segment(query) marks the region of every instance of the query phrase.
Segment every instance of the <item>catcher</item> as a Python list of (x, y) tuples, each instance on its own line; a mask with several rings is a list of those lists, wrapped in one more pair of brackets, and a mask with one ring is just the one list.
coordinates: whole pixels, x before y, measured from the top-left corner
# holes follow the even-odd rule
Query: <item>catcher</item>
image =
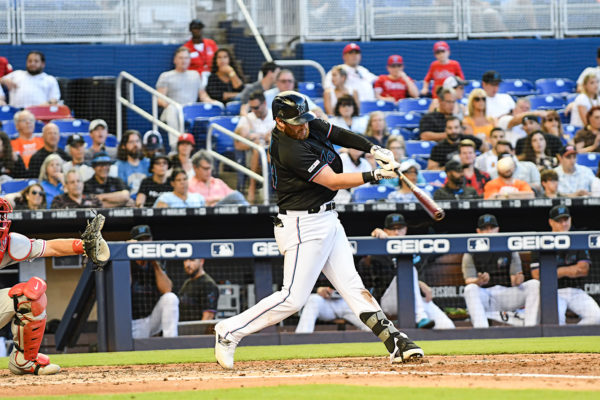
[[(0, 328), (12, 320), (14, 348), (9, 357), (9, 370), (16, 375), (30, 374), (41, 375), (57, 374), (61, 370), (58, 365), (50, 363), (49, 357), (39, 352), (46, 324), (46, 282), (38, 277), (33, 277), (29, 281), (20, 283), (12, 287), (0, 290)], [(19, 233), (9, 232), (11, 221), (8, 217), (13, 208), (7, 200), (0, 198), (0, 269), (12, 264), (41, 257), (55, 257), (82, 254), (86, 254), (99, 268), (103, 266), (109, 261), (110, 251), (100, 232), (104, 224), (104, 216), (99, 214), (91, 221), (80, 239), (55, 239), (51, 240), (31, 239)]]

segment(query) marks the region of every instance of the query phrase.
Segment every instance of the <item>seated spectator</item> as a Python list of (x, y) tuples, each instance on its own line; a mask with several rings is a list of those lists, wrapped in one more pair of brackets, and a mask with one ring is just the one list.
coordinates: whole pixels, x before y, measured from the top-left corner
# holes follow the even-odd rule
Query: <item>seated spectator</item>
[(56, 209), (85, 208), (102, 208), (102, 202), (93, 195), (84, 195), (83, 190), (84, 186), (82, 178), (76, 169), (71, 169), (66, 172), (65, 177), (64, 193), (56, 196), (51, 203), (51, 208)]
[(179, 311), (180, 321), (204, 320), (210, 320), (215, 319), (218, 304), (219, 290), (217, 285), (211, 276), (204, 271), (204, 259), (188, 259), (183, 262), (184, 270), (188, 278), (183, 284), (178, 293), (179, 301)]
[[(347, 152), (340, 153), (340, 158), (342, 162), (343, 168), (344, 173), (349, 172), (358, 172), (362, 173), (371, 171), (371, 164), (364, 158), (365, 154), (363, 151), (352, 148), (349, 148)], [(357, 187), (370, 186), (369, 182)]]
[(106, 152), (101, 151), (95, 154), (91, 164), (95, 173), (89, 180), (84, 183), (84, 193), (95, 195), (102, 203), (103, 208), (124, 207), (130, 202), (130, 194), (125, 183), (119, 178), (109, 176), (109, 170), (113, 161)]
[(466, 135), (462, 133), (462, 128), (460, 120), (457, 117), (451, 116), (446, 119), (445, 138), (439, 143), (435, 145), (432, 149), (427, 168), (429, 170), (438, 170), (442, 169), (447, 161), (458, 155), (459, 142), (464, 139), (471, 139), (479, 149), (483, 141), (471, 135)]
[(11, 144), (14, 152), (20, 155), (26, 167), (28, 168), (31, 157), (40, 149), (44, 146), (44, 140), (40, 137), (34, 137), (35, 123), (35, 118), (33, 114), (25, 109), (16, 113), (13, 117), (16, 129), (18, 133), (18, 137), (12, 140)]
[(567, 110), (570, 110), (571, 114), (570, 121), (570, 125), (578, 127), (584, 127), (588, 124), (587, 117), (588, 111), (593, 107), (600, 106), (600, 100), (598, 97), (599, 82), (595, 73), (590, 73), (584, 77), (582, 91), (568, 107)]
[(0, 178), (5, 180), (9, 177), (15, 179), (25, 178), (27, 175), (27, 171), (23, 160), (19, 154), (13, 151), (11, 141), (6, 133), (0, 130)]
[(540, 117), (544, 116), (547, 112), (540, 110), (532, 111), (530, 101), (526, 97), (522, 97), (517, 100), (515, 105), (510, 114), (506, 114), (498, 118), (497, 125), (506, 131), (506, 140), (510, 141), (513, 147), (516, 146), (517, 140), (518, 140), (526, 136), (527, 132), (523, 128), (523, 118), (528, 115), (532, 115)]
[(329, 122), (335, 125), (352, 131), (356, 133), (363, 134), (367, 127), (367, 118), (364, 116), (359, 116), (359, 107), (352, 96), (348, 95), (344, 95), (339, 98), (334, 110), (334, 117), (330, 118)]
[[(360, 65), (362, 56), (360, 47), (355, 43), (348, 43), (343, 50), (342, 57), (344, 62), (342, 65), (346, 72), (347, 76), (346, 86), (350, 92), (357, 92), (359, 101), (368, 101), (375, 100), (375, 96), (373, 88), (373, 82), (378, 78), (366, 68)], [(324, 89), (333, 87), (332, 78), (332, 70), (329, 70), (325, 78)]]
[(144, 157), (150, 160), (156, 154), (165, 154), (165, 150), (164, 148), (161, 134), (158, 131), (150, 130), (143, 135), (142, 144), (142, 152)]
[(440, 98), (439, 107), (435, 110), (424, 115), (420, 121), (419, 125), (420, 139), (423, 140), (436, 141), (438, 142), (446, 139), (446, 119), (452, 116), (455, 107), (456, 101), (454, 90), (450, 89), (443, 89), (439, 91), (438, 97)]
[[(385, 118), (385, 114), (380, 111), (374, 111), (369, 114), (369, 118), (366, 126), (366, 130), (358, 132), (364, 134), (373, 144), (378, 145), (382, 147), (387, 147), (388, 140), (391, 138)], [(404, 148), (404, 142), (402, 137), (402, 144)], [(397, 161), (401, 159), (396, 158)]]
[(60, 139), (60, 134), (58, 126), (51, 122), (45, 125), (42, 131), (43, 147), (33, 154), (30, 160), (28, 172), (30, 177), (35, 177), (39, 176), (41, 166), (47, 156), (54, 153), (59, 155), (64, 161), (69, 161), (71, 158), (64, 150), (58, 147), (58, 143)]
[(191, 160), (191, 155), (195, 145), (195, 140), (193, 135), (189, 133), (183, 133), (179, 138), (177, 143), (176, 152), (170, 155), (171, 169), (180, 168), (184, 170), (191, 178), (194, 174), (193, 166)]
[[(534, 190), (540, 190), (540, 173), (535, 164), (528, 161), (519, 161), (515, 155), (514, 150), (510, 142), (505, 140), (499, 140), (495, 146), (497, 154), (510, 154), (516, 166), (513, 176), (516, 179), (527, 182)], [(493, 179), (498, 177), (497, 167), (489, 171), (489, 175)]]
[(192, 157), (192, 163), (194, 167), (195, 176), (190, 179), (188, 191), (191, 193), (196, 193), (201, 195), (205, 200), (207, 206), (214, 206), (234, 204), (241, 205), (248, 205), (248, 202), (241, 193), (232, 189), (222, 180), (212, 176), (213, 160), (212, 156), (205, 150), (201, 150)]
[(240, 101), (243, 106), (241, 114), (242, 116), (249, 112), (248, 108), (246, 106), (249, 101), (252, 94), (256, 92), (264, 92), (275, 87), (276, 78), (280, 70), (280, 67), (272, 61), (267, 61), (262, 64), (261, 69), (262, 78), (252, 83), (246, 85), (240, 95)]
[(534, 197), (534, 193), (531, 187), (527, 182), (514, 178), (514, 174), (516, 165), (510, 154), (504, 153), (505, 156), (501, 155), (497, 164), (498, 177), (489, 181), (484, 187), (484, 199), (488, 200), (505, 199), (526, 199)]
[(537, 131), (528, 135), (526, 138), (523, 153), (517, 157), (521, 161), (528, 161), (535, 164), (540, 172), (546, 169), (550, 169), (555, 168), (558, 164), (558, 160), (550, 154), (550, 150), (548, 149), (544, 133), (541, 131)]
[(339, 65), (332, 68), (331, 72), (332, 82), (332, 86), (325, 89), (323, 93), (323, 101), (326, 115), (333, 115), (338, 101), (341, 97), (346, 95), (351, 96), (354, 98), (356, 104), (360, 104), (357, 90), (350, 91), (346, 86), (347, 74), (343, 66)]
[[(264, 92), (267, 109), (272, 110), (272, 103), (275, 97), (281, 92), (294, 90), (295, 86), (295, 78), (293, 72), (288, 69), (281, 69), (277, 75), (276, 80), (276, 86)], [(327, 120), (328, 118), (321, 108), (316, 105), (309, 97), (306, 97), (310, 111), (316, 114), (317, 117)]]
[(56, 104), (60, 98), (60, 90), (56, 78), (44, 72), (45, 66), (45, 57), (43, 53), (39, 51), (32, 51), (27, 55), (26, 66), (26, 71), (20, 70), (13, 71), (0, 79), (0, 83), (6, 87), (9, 91), (10, 105), (19, 108), (24, 108), (30, 106), (46, 104)]
[(64, 176), (62, 172), (63, 159), (57, 154), (49, 154), (42, 164), (38, 179), (46, 194), (46, 202), (49, 208), (54, 197), (63, 193), (64, 193), (63, 182), (64, 184)]
[[(186, 47), (181, 47), (176, 50), (173, 60), (175, 69), (161, 73), (156, 84), (156, 90), (182, 105), (190, 103), (195, 103), (199, 98), (201, 102), (211, 102), (213, 101), (207, 93), (199, 73), (193, 69), (188, 69), (190, 65), (190, 50)], [(177, 109), (173, 105), (157, 96), (158, 105), (164, 109), (159, 119), (179, 131), (183, 130), (184, 126), (179, 126), (179, 122)], [(174, 148), (178, 135), (169, 132), (169, 141)]]
[[(408, 186), (399, 181), (399, 185), (397, 190), (389, 194), (387, 198), (389, 201), (396, 202), (416, 202), (418, 201), (414, 194), (408, 187)], [(400, 170), (412, 183), (417, 184), (417, 180), (418, 172), (420, 168), (419, 164), (413, 159), (409, 159), (400, 163)]]
[(475, 144), (472, 140), (464, 139), (459, 142), (459, 160), (462, 164), (465, 181), (467, 187), (472, 187), (480, 197), (483, 195), (484, 187), (486, 183), (490, 180), (490, 176), (485, 172), (481, 171), (474, 166), (475, 156)]
[[(43, 210), (47, 209), (46, 193), (41, 185), (37, 183), (33, 183), (35, 184), (31, 184), (24, 189), (19, 192), (14, 198), (14, 210)], [(6, 196), (10, 200), (11, 197), (10, 194)]]
[(560, 116), (556, 110), (548, 110), (542, 117), (542, 121), (541, 126), (542, 130), (545, 134), (549, 134), (558, 138), (564, 143), (569, 143), (573, 141), (570, 136), (564, 132)]
[[(387, 142), (385, 147), (390, 150), (391, 150), (394, 155), (395, 160), (399, 161), (403, 160), (407, 157), (406, 154), (406, 145), (403, 136), (399, 135), (388, 136)], [(368, 125), (372, 127), (373, 121)], [(367, 132), (370, 130), (367, 128)]]
[(433, 88), (432, 92), (434, 98), (438, 93), (437, 91), (438, 87), (442, 86), (446, 78), (452, 76), (457, 76), (464, 80), (464, 76), (459, 62), (450, 59), (450, 47), (445, 41), (438, 41), (433, 45), (433, 50), (436, 60), (431, 63), (428, 71), (424, 79), (423, 87), (420, 94), (424, 96), (428, 94), (430, 82), (433, 80)]
[(156, 200), (162, 193), (169, 192), (172, 190), (172, 186), (167, 182), (168, 178), (168, 171), (170, 167), (170, 163), (169, 159), (166, 155), (158, 153), (153, 156), (150, 162), (149, 172), (151, 175), (143, 179), (136, 197), (136, 207), (153, 207)]
[(559, 178), (557, 172), (553, 169), (545, 169), (540, 173), (541, 179), (541, 184), (543, 189), (543, 193), (541, 197), (548, 198), (552, 198), (565, 197), (564, 195), (558, 192), (558, 186)]
[(582, 129), (577, 131), (573, 141), (578, 153), (600, 152), (600, 106), (594, 106), (588, 111), (587, 116), (588, 124)]
[(419, 93), (418, 89), (411, 78), (405, 73), (403, 59), (401, 55), (389, 55), (387, 63), (387, 67), (388, 75), (379, 75), (379, 76), (373, 85), (377, 99), (396, 102), (401, 99), (409, 97), (419, 97)]
[(485, 172), (489, 174), (491, 170), (496, 170), (496, 165), (498, 158), (498, 154), (499, 154), (496, 150), (496, 146), (499, 141), (505, 139), (505, 131), (499, 127), (494, 127), (490, 133), (488, 142), (491, 149), (483, 153), (476, 157), (474, 165), (481, 171)]
[(515, 107), (515, 102), (509, 94), (503, 93), (498, 93), (499, 85), (502, 80), (500, 75), (498, 72), (490, 70), (485, 72), (482, 77), (482, 87), (487, 96), (486, 103), (486, 115), (498, 119), (504, 115), (508, 115)]
[(591, 191), (591, 184), (594, 179), (594, 175), (591, 169), (585, 166), (575, 164), (577, 152), (573, 146), (569, 145), (563, 148), (561, 152), (557, 156), (560, 164), (555, 169), (559, 178), (559, 182), (558, 191), (569, 197), (582, 197), (589, 196)]
[(147, 177), (150, 165), (149, 160), (143, 156), (142, 149), (142, 138), (140, 132), (132, 129), (124, 132), (122, 139), (118, 147), (116, 165), (116, 174), (110, 174), (119, 178), (126, 183), (131, 194), (137, 194), (142, 180)]
[(211, 74), (208, 79), (206, 91), (212, 99), (225, 103), (236, 99), (244, 87), (241, 71), (239, 69), (237, 63), (228, 49), (219, 49), (215, 54), (211, 69)]
[(106, 141), (108, 134), (108, 125), (103, 119), (95, 119), (90, 122), (89, 130), (89, 134), (92, 140), (92, 145), (86, 150), (85, 157), (85, 162), (90, 163), (93, 159), (95, 154), (101, 151), (107, 153), (110, 158), (116, 158), (117, 150), (115, 147), (106, 147)]
[(213, 58), (218, 48), (218, 47), (214, 40), (203, 37), (203, 30), (204, 26), (203, 22), (198, 19), (193, 19), (189, 25), (189, 30), (193, 37), (187, 42), (182, 45), (189, 49), (191, 62), (188, 69), (197, 71), (203, 78), (204, 83), (210, 73), (213, 62)]
[(205, 207), (205, 200), (203, 196), (197, 193), (189, 193), (188, 190), (189, 185), (188, 176), (184, 170), (179, 168), (174, 168), (169, 180), (173, 190), (170, 192), (166, 192), (159, 195), (154, 205), (155, 208), (182, 208)]
[(78, 134), (72, 134), (67, 140), (66, 152), (71, 157), (71, 161), (68, 161), (63, 164), (63, 174), (70, 170), (74, 169), (78, 171), (84, 182), (90, 179), (94, 174), (94, 169), (84, 163), (86, 142), (82, 136)]
[[(172, 282), (166, 273), (163, 261), (155, 260), (136, 260), (130, 262), (132, 321), (132, 338), (137, 339), (150, 337), (162, 332), (162, 337), (178, 337), (179, 305), (179, 299), (172, 291)], [(132, 228), (130, 233), (132, 242), (152, 240), (152, 234), (149, 225), (137, 225)]]
[(451, 160), (445, 164), (445, 171), (447, 175), (447, 179), (445, 185), (434, 192), (433, 198), (436, 200), (451, 200), (468, 199), (481, 198), (482, 196), (477, 193), (475, 189), (465, 184), (464, 166), (459, 161)]
[(490, 135), (496, 123), (495, 119), (486, 115), (486, 93), (481, 89), (474, 89), (470, 94), (468, 100), (468, 116), (463, 119), (463, 124), (469, 128), (466, 132), (475, 136), (485, 141)]
[[(523, 128), (527, 135), (517, 140), (515, 151), (517, 156), (523, 154), (524, 149), (526, 140), (528, 136), (535, 132), (539, 132), (541, 130), (540, 119), (537, 115), (531, 114), (524, 116), (522, 121)], [(544, 137), (546, 142), (549, 153), (551, 156), (555, 156), (560, 150), (563, 146), (561, 139), (554, 135), (548, 133), (544, 133)]]
[[(467, 113), (467, 110), (465, 106), (461, 101), (464, 96), (464, 87), (467, 82), (463, 80), (459, 77), (454, 76), (450, 76), (445, 79), (443, 85), (437, 89), (438, 92), (443, 89), (449, 89), (454, 90), (456, 100), (452, 114), (456, 116), (462, 120)], [(439, 93), (435, 93), (438, 95), (431, 102), (428, 111), (431, 112), (439, 108)]]

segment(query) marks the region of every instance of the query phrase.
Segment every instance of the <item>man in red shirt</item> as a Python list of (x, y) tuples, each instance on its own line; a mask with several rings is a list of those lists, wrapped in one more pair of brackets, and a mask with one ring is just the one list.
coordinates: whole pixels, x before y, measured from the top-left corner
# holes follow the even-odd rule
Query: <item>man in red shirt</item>
[(387, 67), (388, 75), (380, 75), (374, 84), (374, 88), (377, 99), (391, 101), (397, 101), (409, 97), (419, 97), (418, 89), (412, 80), (404, 71), (403, 57), (399, 55), (392, 55), (388, 57)]
[(442, 86), (445, 79), (451, 76), (457, 76), (464, 80), (465, 79), (459, 62), (454, 60), (450, 60), (450, 47), (445, 41), (439, 41), (434, 44), (433, 50), (436, 60), (431, 63), (427, 74), (424, 80), (424, 84), (420, 94), (427, 95), (429, 88), (430, 81), (434, 80), (434, 86), (432, 92), (432, 97), (436, 98), (436, 91), (438, 87)]
[(218, 47), (214, 40), (203, 38), (203, 34), (202, 31), (205, 25), (198, 19), (193, 19), (189, 25), (189, 29), (192, 35), (191, 39), (183, 45), (190, 50), (191, 61), (188, 69), (197, 71), (201, 76), (205, 73), (210, 73), (212, 62), (214, 55), (218, 49)]

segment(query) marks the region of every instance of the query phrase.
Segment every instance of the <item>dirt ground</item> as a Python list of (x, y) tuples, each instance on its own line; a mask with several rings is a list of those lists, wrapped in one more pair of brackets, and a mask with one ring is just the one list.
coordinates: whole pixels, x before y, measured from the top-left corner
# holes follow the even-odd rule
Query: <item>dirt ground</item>
[(204, 363), (107, 367), (64, 368), (59, 375), (42, 377), (28, 376), (14, 376), (6, 369), (0, 371), (0, 396), (30, 396), (72, 394), (99, 394), (137, 392), (198, 390), (245, 387), (308, 384), (339, 384), (383, 386), (448, 387), (521, 389), (538, 388), (561, 390), (600, 390), (600, 354), (532, 354), (526, 355), (459, 356), (429, 356), (421, 363), (416, 364), (390, 365), (388, 358), (356, 358), (301, 360), (237, 362), (235, 371), (225, 371), (215, 363)]

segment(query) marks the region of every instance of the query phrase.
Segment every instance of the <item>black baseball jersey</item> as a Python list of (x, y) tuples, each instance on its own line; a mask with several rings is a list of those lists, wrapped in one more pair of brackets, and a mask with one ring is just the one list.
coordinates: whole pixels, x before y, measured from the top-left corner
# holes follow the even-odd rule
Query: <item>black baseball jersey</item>
[(342, 161), (332, 145), (335, 144), (368, 152), (372, 145), (367, 139), (361, 136), (320, 119), (316, 119), (309, 122), (309, 134), (306, 140), (298, 140), (291, 138), (276, 128), (272, 132), (272, 137), (269, 150), (272, 185), (277, 194), (279, 208), (283, 210), (307, 210), (319, 207), (335, 197), (336, 192), (314, 182), (314, 178), (328, 165), (337, 173), (343, 173)]
[[(148, 317), (151, 314), (154, 307), (160, 298), (161, 294), (157, 286), (154, 268), (149, 261), (145, 261), (143, 265), (139, 265), (134, 261), (130, 261), (131, 285), (132, 320)], [(165, 269), (164, 263), (159, 262), (164, 272)]]
[[(574, 265), (580, 261), (584, 261), (591, 265), (590, 256), (588, 250), (568, 250), (564, 251), (556, 251), (555, 254), (557, 265), (557, 267), (568, 266)], [(563, 277), (558, 279), (558, 288), (569, 288), (567, 287), (584, 289), (585, 279), (584, 277), (574, 278)], [(534, 250), (531, 255), (530, 269), (540, 269), (540, 253)]]

